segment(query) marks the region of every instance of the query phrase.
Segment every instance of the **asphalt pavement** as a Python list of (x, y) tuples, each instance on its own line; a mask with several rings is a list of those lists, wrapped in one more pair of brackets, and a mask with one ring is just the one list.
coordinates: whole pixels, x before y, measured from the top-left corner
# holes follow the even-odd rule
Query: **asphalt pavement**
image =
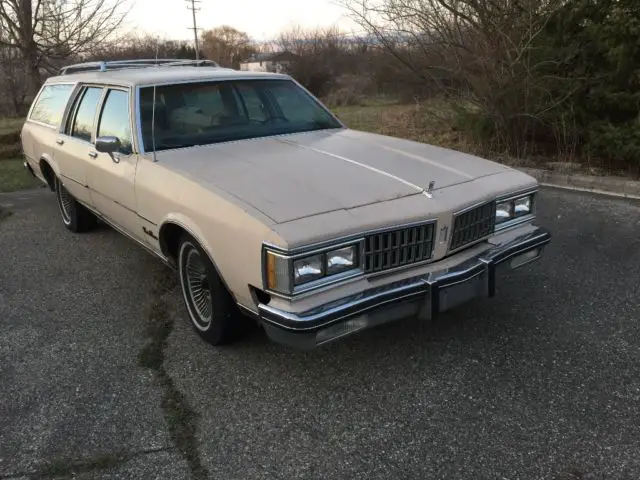
[(62, 227), (52, 194), (44, 190), (0, 196), (0, 205), (13, 213), (0, 221), (0, 478), (74, 478), (351, 479), (470, 479), (637, 480), (640, 476), (640, 202), (544, 188), (540, 197), (538, 222), (551, 230), (554, 238), (540, 261), (500, 278), (496, 298), (477, 300), (430, 323), (410, 320), (388, 325), (311, 352), (301, 353), (272, 344), (258, 329), (234, 345), (216, 348), (201, 342), (188, 323), (176, 284), (160, 262), (106, 226), (88, 234), (73, 235)]

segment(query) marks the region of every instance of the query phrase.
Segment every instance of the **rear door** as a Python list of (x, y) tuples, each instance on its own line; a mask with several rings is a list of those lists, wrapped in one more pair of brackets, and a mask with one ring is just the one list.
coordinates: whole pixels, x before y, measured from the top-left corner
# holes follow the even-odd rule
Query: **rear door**
[(69, 192), (78, 200), (92, 207), (91, 196), (88, 188), (87, 169), (91, 159), (90, 153), (94, 151), (93, 145), (95, 126), (98, 109), (103, 93), (103, 87), (97, 86), (83, 86), (76, 98), (64, 128), (56, 140), (56, 150), (55, 157), (60, 170), (61, 180)]
[(88, 153), (90, 157), (86, 171), (86, 181), (91, 194), (91, 200), (94, 207), (111, 222), (124, 230), (129, 234), (144, 241), (136, 209), (134, 182), (138, 157), (133, 151), (132, 144), (131, 91), (125, 88), (113, 87), (106, 90), (99, 112), (97, 123), (96, 138), (104, 136), (117, 137), (120, 141), (121, 147), (118, 152), (111, 154), (97, 152), (93, 146)]

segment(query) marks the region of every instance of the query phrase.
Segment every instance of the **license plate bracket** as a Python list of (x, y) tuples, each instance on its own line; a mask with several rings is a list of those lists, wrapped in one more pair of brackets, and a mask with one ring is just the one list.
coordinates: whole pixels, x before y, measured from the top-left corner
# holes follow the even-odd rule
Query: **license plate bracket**
[(489, 296), (489, 273), (485, 270), (470, 278), (455, 284), (446, 286), (440, 286), (437, 291), (438, 297), (438, 311), (440, 312), (452, 309), (473, 299), (479, 297), (485, 297)]

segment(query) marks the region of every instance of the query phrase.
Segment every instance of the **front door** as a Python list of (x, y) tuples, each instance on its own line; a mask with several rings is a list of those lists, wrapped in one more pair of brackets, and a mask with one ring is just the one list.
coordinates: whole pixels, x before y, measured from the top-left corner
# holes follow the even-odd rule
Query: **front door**
[(121, 147), (119, 151), (111, 154), (97, 152), (94, 147), (89, 154), (90, 158), (87, 170), (87, 182), (91, 196), (91, 202), (94, 208), (108, 220), (139, 240), (144, 241), (143, 234), (136, 211), (136, 206), (134, 182), (138, 157), (132, 150), (132, 134), (130, 108), (130, 91), (126, 89), (110, 88), (104, 97), (97, 124), (96, 139), (105, 136), (117, 137), (120, 141)]

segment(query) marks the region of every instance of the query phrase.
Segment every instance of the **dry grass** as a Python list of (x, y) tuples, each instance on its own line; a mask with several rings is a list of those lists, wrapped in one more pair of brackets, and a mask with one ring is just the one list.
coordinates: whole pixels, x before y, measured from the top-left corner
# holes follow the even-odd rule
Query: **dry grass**
[(442, 100), (432, 100), (427, 103), (403, 104), (391, 102), (374, 102), (361, 106), (339, 106), (332, 109), (348, 127), (359, 130), (397, 137), (440, 146), (470, 153), (481, 153), (479, 147), (468, 140), (455, 126), (455, 113), (451, 105)]
[(434, 99), (412, 104), (375, 100), (359, 106), (333, 106), (332, 109), (347, 126), (354, 129), (402, 138), (439, 146), (475, 155), (515, 167), (528, 167), (541, 168), (567, 174), (608, 175), (628, 176), (629, 172), (605, 166), (589, 159), (576, 160), (560, 153), (554, 156), (530, 155), (524, 158), (513, 157), (490, 146), (479, 144), (465, 131), (457, 126), (458, 119), (455, 107), (444, 99)]

